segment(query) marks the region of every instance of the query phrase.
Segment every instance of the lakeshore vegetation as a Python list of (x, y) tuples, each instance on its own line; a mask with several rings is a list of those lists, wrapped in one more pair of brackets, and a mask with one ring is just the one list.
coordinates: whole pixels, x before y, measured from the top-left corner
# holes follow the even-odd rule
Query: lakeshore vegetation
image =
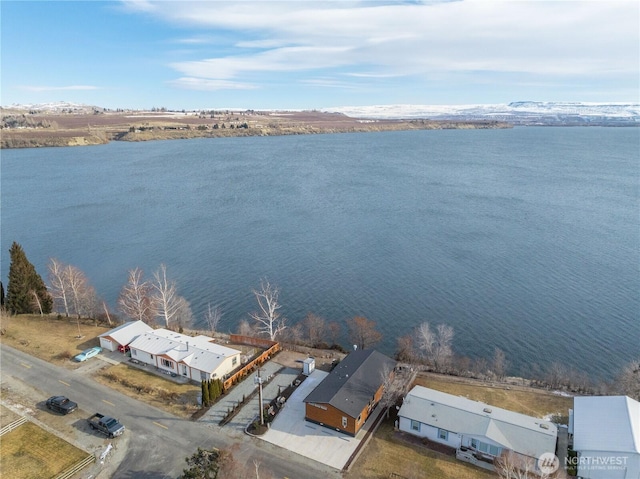
[[(194, 327), (197, 322), (186, 299), (178, 294), (178, 285), (170, 278), (165, 265), (161, 265), (149, 280), (139, 268), (131, 269), (118, 301), (118, 311), (111, 311), (105, 301), (101, 300), (85, 274), (78, 268), (52, 258), (48, 266), (48, 286), (29, 261), (21, 246), (15, 241), (11, 248), (11, 260), (6, 298), (3, 286), (0, 282), (0, 298), (3, 310), (11, 314), (26, 314), (46, 316), (53, 312), (59, 319), (74, 320), (81, 337), (81, 320), (85, 319), (111, 326), (124, 320), (141, 320), (149, 324), (179, 331)], [(573, 369), (559, 363), (553, 363), (545, 369), (533, 367), (530, 378), (510, 378), (508, 357), (497, 347), (490, 358), (469, 358), (454, 351), (455, 330), (447, 324), (433, 325), (424, 320), (413, 333), (397, 338), (396, 359), (419, 369), (456, 376), (499, 382), (505, 381), (580, 394), (624, 394), (640, 400), (640, 358), (632, 358), (626, 365), (622, 365), (617, 376), (595, 382), (586, 372)], [(258, 307), (238, 324), (238, 334), (260, 336), (280, 341), (292, 348), (303, 346), (346, 351), (339, 341), (344, 326), (350, 343), (362, 349), (373, 348), (383, 338), (374, 321), (358, 315), (343, 322), (331, 321), (311, 313), (294, 324), (280, 313), (279, 287), (262, 278), (259, 288), (252, 290)], [(212, 335), (216, 333), (221, 314), (211, 301), (202, 321)]]

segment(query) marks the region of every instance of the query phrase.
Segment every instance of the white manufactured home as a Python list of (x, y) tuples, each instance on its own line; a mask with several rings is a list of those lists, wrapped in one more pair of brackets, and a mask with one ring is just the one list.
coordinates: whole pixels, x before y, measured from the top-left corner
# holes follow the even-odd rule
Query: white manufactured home
[(142, 321), (130, 321), (119, 326), (100, 335), (99, 334), (100, 346), (104, 349), (110, 351), (116, 351), (120, 346), (125, 347), (141, 334), (153, 331), (153, 328)]
[(573, 448), (578, 454), (576, 461), (578, 476), (584, 479), (640, 479), (640, 402), (625, 396), (596, 396), (594, 397), (575, 397), (573, 416)]
[(537, 460), (544, 453), (556, 453), (557, 427), (551, 422), (517, 413), (458, 396), (448, 394), (420, 386), (415, 386), (407, 395), (398, 413), (398, 426), (401, 431), (439, 443), (482, 459), (490, 462), (504, 453), (511, 451), (519, 455)]
[(162, 370), (182, 376), (198, 382), (211, 379), (223, 379), (236, 368), (240, 366), (241, 360), (241, 351), (220, 345), (214, 342), (213, 338), (201, 335), (193, 337), (163, 329), (158, 329), (139, 335), (129, 346), (132, 359), (143, 363), (152, 365)]

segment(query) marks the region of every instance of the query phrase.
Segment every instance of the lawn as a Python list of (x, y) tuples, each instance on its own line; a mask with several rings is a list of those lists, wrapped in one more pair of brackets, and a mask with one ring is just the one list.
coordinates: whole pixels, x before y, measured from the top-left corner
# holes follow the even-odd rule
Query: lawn
[(88, 454), (54, 435), (42, 429), (33, 423), (28, 422), (2, 436), (2, 448), (0, 448), (0, 476), (15, 479), (38, 479), (54, 477), (86, 457)]
[(461, 462), (450, 456), (432, 451), (423, 446), (410, 443), (396, 437), (393, 428), (393, 424), (390, 419), (381, 424), (362, 454), (349, 472), (345, 474), (345, 479), (375, 478), (418, 479), (427, 477), (431, 479), (495, 479), (495, 475), (489, 472), (471, 465)]
[(419, 375), (416, 379), (415, 384), (458, 396), (463, 396), (473, 400), (480, 401), (487, 404), (528, 415), (541, 418), (551, 414), (557, 414), (568, 415), (568, 409), (573, 407), (573, 398), (553, 394), (545, 391), (529, 388), (509, 387), (495, 387), (483, 385), (479, 383), (458, 382), (455, 378), (441, 377), (434, 375), (423, 376)]
[(60, 319), (53, 315), (46, 316), (32, 315), (25, 315), (9, 316), (2, 314), (0, 321), (0, 328), (3, 333), (0, 337), (0, 341), (24, 352), (49, 362), (72, 368), (80, 365), (70, 360), (74, 356), (83, 350), (95, 346), (99, 346), (98, 335), (106, 332), (109, 328), (102, 326), (95, 326), (93, 321), (86, 324), (81, 321), (79, 327), (75, 319), (66, 318)]
[(129, 396), (181, 417), (190, 417), (198, 409), (197, 400), (201, 387), (192, 383), (181, 384), (174, 382), (168, 378), (162, 377), (126, 364), (119, 364), (102, 370), (95, 376), (95, 380)]

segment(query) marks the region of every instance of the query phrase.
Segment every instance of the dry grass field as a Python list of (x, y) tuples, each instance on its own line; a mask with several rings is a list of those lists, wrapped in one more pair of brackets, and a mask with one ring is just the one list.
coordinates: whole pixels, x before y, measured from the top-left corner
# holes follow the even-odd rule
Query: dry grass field
[(510, 386), (488, 386), (479, 382), (466, 380), (461, 381), (456, 378), (434, 375), (418, 375), (415, 384), (458, 396), (462, 396), (494, 406), (540, 418), (553, 414), (568, 415), (568, 409), (573, 407), (573, 399), (548, 392), (531, 388), (525, 388)]
[(52, 363), (70, 368), (76, 368), (80, 365), (70, 359), (83, 350), (95, 346), (99, 346), (98, 335), (108, 331), (107, 327), (94, 325), (93, 322), (86, 324), (82, 322), (78, 325), (75, 319), (68, 318), (58, 319), (52, 315), (42, 317), (38, 315), (21, 315), (13, 316), (1, 315), (0, 320), (0, 328), (3, 333), (0, 337), (0, 342), (7, 344), (26, 353)]
[(177, 416), (188, 418), (198, 409), (197, 398), (201, 388), (193, 383), (179, 384), (167, 378), (124, 364), (120, 364), (101, 370), (95, 380), (110, 387), (124, 394), (171, 413)]
[(453, 457), (433, 451), (424, 446), (411, 443), (398, 438), (393, 429), (393, 424), (391, 420), (386, 420), (379, 428), (349, 473), (345, 474), (346, 479), (392, 478), (401, 479), (420, 479), (424, 478), (435, 479), (495, 479), (495, 475), (474, 466), (458, 461)]
[(2, 437), (2, 446), (0, 450), (0, 476), (5, 478), (20, 479), (39, 479), (55, 477), (76, 463), (87, 457), (87, 453), (75, 447), (63, 440), (32, 423), (27, 422)]

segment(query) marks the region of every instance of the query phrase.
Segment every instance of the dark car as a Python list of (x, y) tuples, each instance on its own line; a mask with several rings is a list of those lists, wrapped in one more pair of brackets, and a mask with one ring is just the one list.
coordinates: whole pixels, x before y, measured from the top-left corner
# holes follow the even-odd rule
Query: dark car
[(65, 415), (70, 413), (76, 410), (78, 405), (66, 397), (62, 396), (53, 396), (46, 401), (46, 405), (48, 409), (58, 412)]

